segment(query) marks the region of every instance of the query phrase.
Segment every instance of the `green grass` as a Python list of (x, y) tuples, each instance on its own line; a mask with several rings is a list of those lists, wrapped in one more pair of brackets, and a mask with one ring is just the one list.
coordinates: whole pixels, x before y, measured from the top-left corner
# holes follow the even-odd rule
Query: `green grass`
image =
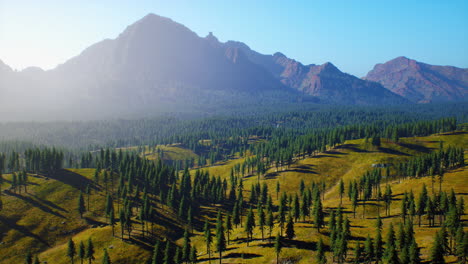
[[(136, 239), (132, 242), (120, 239), (120, 226), (115, 227), (117, 237), (111, 236), (111, 227), (106, 225), (104, 214), (105, 191), (101, 188), (92, 192), (89, 211), (84, 214), (85, 219), (81, 219), (76, 209), (79, 192), (85, 182), (93, 177), (95, 169), (71, 169), (62, 171), (55, 177), (29, 176), (28, 193), (14, 195), (2, 193), (4, 207), (0, 214), (0, 263), (22, 263), (27, 249), (38, 252), (41, 260), (56, 264), (69, 263), (66, 254), (66, 242), (72, 237), (76, 244), (91, 237), (96, 247), (96, 260), (92, 263), (100, 263), (103, 253), (103, 248), (107, 248), (113, 263), (143, 263), (150, 255), (151, 244), (138, 237), (140, 227), (137, 223), (131, 236)], [(325, 195), (324, 207), (327, 212), (340, 203), (336, 184), (341, 177), (347, 182), (358, 177), (371, 168), (372, 163), (394, 162), (437, 149), (440, 140), (444, 140), (444, 146), (455, 145), (468, 149), (468, 134), (437, 135), (426, 137), (403, 138), (399, 144), (383, 141), (382, 148), (376, 149), (366, 145), (363, 140), (349, 140), (343, 145), (320, 155), (296, 161), (290, 168), (278, 171), (271, 169), (260, 179), (267, 184), (276, 204), (275, 186), (278, 180), (281, 185), (281, 190), (292, 194), (297, 191), (300, 181), (304, 180), (307, 186), (316, 181), (326, 181), (328, 189)], [(232, 241), (224, 255), (223, 263), (272, 263), (275, 259), (275, 253), (269, 241), (260, 241), (260, 232), (257, 227), (254, 232), (254, 240), (248, 248), (244, 240), (245, 234), (242, 227), (237, 227), (231, 234)], [(310, 221), (295, 223), (296, 239), (282, 250), (281, 257), (297, 259), (297, 263), (314, 263), (315, 252), (306, 248), (314, 247), (320, 236), (328, 244), (328, 237), (318, 233)], [(181, 233), (183, 229), (176, 216), (159, 203), (158, 210), (166, 218), (158, 220), (155, 229), (157, 238), (167, 237), (181, 245)], [(353, 227), (351, 231), (353, 236), (364, 237), (369, 233), (374, 234), (374, 219), (376, 215), (376, 208), (368, 205), (366, 218), (362, 218), (362, 207), (359, 205), (356, 219), (349, 215)], [(446, 173), (443, 185), (444, 190), (454, 189), (457, 194), (466, 195), (468, 175), (467, 167)], [(390, 182), (396, 200), (407, 190), (413, 189), (417, 195), (424, 182), (431, 193), (430, 178)], [(429, 228), (424, 225), (420, 228), (415, 227), (417, 243), (422, 247), (423, 258), (427, 258), (428, 251), (433, 235), (437, 228)], [(203, 169), (209, 170), (211, 175), (229, 177), (231, 168), (244, 160), (240, 158), (221, 162)], [(178, 146), (168, 146), (163, 148), (170, 159), (184, 158), (195, 154)], [(204, 240), (199, 230), (192, 239), (192, 244), (196, 246), (202, 263), (208, 263)], [(244, 177), (245, 197), (249, 196), (250, 185), (257, 182), (257, 176)], [(217, 206), (203, 207), (204, 213), (211, 215), (209, 220), (213, 221)], [(399, 201), (393, 201), (390, 215), (397, 215), (399, 211)], [(12, 175), (4, 175), (6, 180), (1, 190), (9, 188)], [(385, 227), (391, 222), (398, 222), (399, 218), (391, 217), (383, 220)], [(342, 205), (349, 210), (351, 205), (345, 197)], [(147, 153), (147, 159), (156, 159), (153, 154)], [(278, 232), (278, 228), (274, 227), (273, 236)], [(332, 253), (326, 252), (330, 262)], [(354, 240), (349, 245), (354, 248)], [(242, 253), (246, 259), (240, 258)], [(174, 223), (174, 227), (167, 224)]]

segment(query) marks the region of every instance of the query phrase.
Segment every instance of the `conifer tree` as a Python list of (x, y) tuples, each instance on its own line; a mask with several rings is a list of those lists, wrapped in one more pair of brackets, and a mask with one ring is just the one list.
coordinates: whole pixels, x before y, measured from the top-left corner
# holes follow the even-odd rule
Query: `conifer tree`
[(255, 227), (255, 221), (252, 209), (251, 207), (250, 209), (247, 216), (244, 228), (245, 231), (247, 236), (247, 246), (249, 246), (249, 242), (251, 241), (254, 227)]
[(361, 259), (363, 251), (363, 250), (362, 246), (360, 242), (358, 242), (355, 248), (354, 259), (354, 263), (359, 264), (357, 263), (361, 263)]
[(375, 258), (377, 263), (380, 263), (383, 256), (383, 244), (382, 240), (381, 229), (376, 229), (377, 232), (374, 244), (374, 250)]
[(365, 263), (369, 263), (373, 260), (374, 256), (374, 250), (372, 240), (368, 233), (366, 240), (364, 244), (364, 257)]
[(419, 248), (415, 240), (412, 240), (411, 245), (410, 243), (409, 254), (409, 264), (419, 264), (421, 263), (420, 254)]
[(219, 263), (221, 264), (222, 262), (222, 254), (223, 252), (226, 248), (226, 244), (224, 234), (223, 226), (221, 223), (217, 229), (216, 240), (216, 250), (218, 251), (219, 255)]
[(232, 224), (232, 220), (231, 220), (232, 218), (230, 214), (228, 213), (227, 213), (225, 221), (225, 228), (227, 236), (227, 244), (229, 245), (230, 238), (230, 234), (233, 228)]
[(211, 259), (211, 248), (212, 238), (212, 234), (210, 229), (208, 220), (205, 221), (204, 231), (205, 243), (206, 243), (207, 251), (208, 254), (210, 259)]
[(268, 227), (269, 231), (269, 240), (270, 240), (272, 235), (272, 231), (274, 227), (274, 219), (273, 214), (271, 208), (270, 208), (267, 213), (266, 222), (266, 226)]
[(195, 263), (197, 262), (197, 252), (196, 247), (192, 246), (194, 247), (191, 247), (190, 256), (190, 263), (194, 264)]
[(342, 199), (344, 192), (345, 188), (344, 183), (342, 179), (340, 179), (339, 186), (340, 201), (340, 205), (342, 205)]
[(262, 204), (258, 208), (258, 225), (260, 229), (262, 238), (262, 242), (264, 239), (264, 231), (266, 220), (266, 219)]
[(320, 228), (323, 226), (324, 222), (324, 215), (321, 201), (322, 200), (318, 199), (315, 201), (314, 214), (314, 221), (318, 232), (320, 232)]
[(440, 232), (437, 232), (431, 249), (430, 256), (431, 263), (438, 264), (443, 264), (445, 263), (444, 256), (445, 253), (443, 244)]
[(155, 244), (153, 250), (152, 260), (151, 264), (157, 264), (161, 262), (159, 262), (160, 258), (160, 241), (158, 240)]
[(25, 264), (32, 264), (33, 260), (33, 258), (31, 253), (28, 249), (28, 251), (25, 257)]
[(85, 260), (86, 252), (86, 251), (84, 243), (81, 241), (79, 245), (78, 254), (78, 256), (80, 259), (81, 264), (83, 264), (84, 258)]
[(327, 260), (326, 259), (324, 245), (322, 238), (320, 238), (317, 245), (317, 250), (316, 259), (317, 263), (322, 264), (326, 264)]
[(181, 260), (187, 263), (188, 262), (190, 261), (190, 250), (191, 250), (189, 233), (187, 229), (186, 229), (184, 233), (184, 238), (182, 250), (182, 256)]
[(295, 237), (294, 224), (291, 213), (289, 215), (288, 220), (286, 226), (286, 237), (290, 240), (294, 238)]
[(278, 233), (275, 239), (274, 250), (275, 248), (276, 257), (276, 261), (277, 259), (276, 263), (279, 264), (279, 258), (282, 248), (281, 237), (280, 233)]
[(94, 259), (94, 252), (95, 254), (94, 246), (92, 242), (91, 238), (88, 238), (88, 241), (86, 247), (86, 258), (88, 259), (88, 263), (91, 264)]
[(104, 248), (104, 254), (102, 262), (102, 264), (111, 264), (111, 261), (106, 248), (105, 250)]
[(40, 264), (40, 261), (37, 255), (34, 257), (34, 259), (33, 264)]
[(70, 259), (72, 264), (74, 263), (74, 258), (76, 254), (76, 250), (75, 245), (72, 239), (69, 239), (67, 249), (67, 255)]
[(85, 204), (82, 192), (80, 192), (78, 202), (78, 211), (80, 215), (81, 219), (83, 216), (83, 214), (86, 210)]

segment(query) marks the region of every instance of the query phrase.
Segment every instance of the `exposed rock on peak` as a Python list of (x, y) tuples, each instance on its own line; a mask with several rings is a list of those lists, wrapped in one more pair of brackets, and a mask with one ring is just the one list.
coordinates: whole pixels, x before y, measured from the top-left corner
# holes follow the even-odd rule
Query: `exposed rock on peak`
[(382, 64), (377, 64), (367, 75), (365, 79), (377, 82), (381, 84), (386, 88), (414, 102), (422, 103), (444, 101), (457, 101), (466, 100), (468, 95), (468, 69), (463, 69), (450, 66), (436, 66), (423, 63), (404, 57), (399, 57)]

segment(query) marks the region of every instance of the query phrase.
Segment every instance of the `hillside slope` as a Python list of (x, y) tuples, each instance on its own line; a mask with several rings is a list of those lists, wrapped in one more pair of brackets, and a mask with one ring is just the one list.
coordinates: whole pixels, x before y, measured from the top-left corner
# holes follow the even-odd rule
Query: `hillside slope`
[[(134, 219), (135, 224), (131, 239), (121, 239), (119, 223), (115, 227), (115, 237), (112, 236), (112, 230), (104, 216), (105, 200), (105, 188), (92, 182), (94, 169), (68, 169), (50, 177), (30, 175), (26, 193), (14, 193), (8, 190), (11, 184), (11, 175), (5, 175), (6, 181), (2, 186), (3, 209), (0, 213), (0, 263), (21, 263), (27, 250), (40, 253), (38, 258), (49, 263), (65, 264), (70, 262), (66, 255), (66, 242), (72, 237), (76, 244), (91, 237), (96, 247), (95, 263), (100, 263), (105, 247), (108, 251), (113, 263), (144, 263), (150, 257), (154, 239), (164, 240), (166, 238), (181, 246), (184, 226), (175, 213), (162, 204), (155, 203), (158, 214), (152, 239), (142, 237), (138, 219)], [(315, 156), (297, 161), (288, 168), (277, 170), (271, 169), (260, 178), (262, 183), (266, 183), (273, 197), (274, 205), (278, 203), (275, 191), (276, 183), (280, 182), (281, 190), (295, 195), (302, 179), (307, 187), (314, 182), (325, 181), (327, 188), (323, 204), (326, 215), (332, 209), (337, 207), (340, 201), (337, 183), (342, 178), (346, 183), (359, 177), (376, 163), (390, 163), (438, 150), (440, 140), (444, 142), (445, 147), (456, 145), (468, 148), (468, 134), (464, 132), (424, 137), (402, 138), (399, 144), (383, 141), (380, 148), (373, 147), (361, 140), (351, 140), (342, 145)], [(275, 260), (274, 248), (268, 240), (261, 241), (258, 227), (254, 228), (253, 241), (247, 247), (244, 229), (240, 226), (231, 232), (231, 241), (223, 255), (223, 263), (269, 263)], [(290, 241), (286, 241), (280, 258), (294, 260), (294, 263), (314, 263), (316, 243), (321, 236), (328, 245), (327, 232), (318, 233), (311, 220), (295, 222), (296, 237)], [(343, 198), (343, 207), (351, 222), (350, 259), (356, 241), (362, 241), (368, 233), (373, 233), (377, 207), (371, 205), (366, 208), (366, 216), (362, 218), (362, 206), (358, 206), (356, 219), (352, 215), (352, 209), (348, 198)], [(399, 199), (404, 191), (412, 189), (417, 195), (423, 182), (430, 187), (430, 177), (389, 182), (393, 190), (393, 201), (390, 211), (391, 216), (383, 219), (384, 227), (388, 227), (390, 222), (398, 223)], [(458, 197), (467, 197), (468, 170), (466, 166), (446, 173), (443, 184), (443, 190), (449, 191), (453, 188)], [(415, 226), (416, 239), (421, 249), (422, 257), (427, 260), (430, 244), (430, 238), (438, 228), (429, 228), (424, 224), (420, 227)], [(200, 263), (209, 263), (201, 227), (198, 223), (191, 240), (198, 250)], [(84, 191), (88, 182), (93, 187), (90, 197), (90, 209), (80, 218), (77, 208), (77, 201), (80, 191)], [(227, 179), (233, 166), (240, 163), (244, 159), (235, 159), (203, 169)], [(202, 215), (213, 222), (216, 210), (224, 208), (219, 205), (202, 206)], [(245, 188), (243, 197), (249, 198), (251, 184), (257, 183), (257, 176), (249, 175), (243, 178)], [(327, 256), (331, 262), (331, 253), (327, 251)], [(274, 234), (279, 231), (275, 223)], [(448, 257), (447, 261), (453, 261), (453, 257)], [(205, 217), (197, 220), (203, 223)], [(211, 255), (214, 260), (218, 255)], [(466, 214), (463, 219), (468, 220)]]

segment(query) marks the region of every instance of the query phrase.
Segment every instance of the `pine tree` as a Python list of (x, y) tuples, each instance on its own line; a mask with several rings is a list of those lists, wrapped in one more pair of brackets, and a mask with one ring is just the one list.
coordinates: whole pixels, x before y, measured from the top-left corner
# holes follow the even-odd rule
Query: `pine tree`
[(158, 240), (155, 244), (153, 250), (152, 260), (151, 264), (157, 264), (161, 262), (159, 262), (160, 256), (160, 241)]
[(106, 249), (104, 249), (104, 254), (102, 262), (102, 264), (111, 264), (111, 262), (110, 258)]
[(33, 264), (40, 264), (40, 261), (37, 255), (34, 257), (34, 261)]
[(212, 238), (212, 234), (210, 229), (208, 220), (205, 221), (204, 231), (205, 243), (206, 243), (207, 251), (208, 254), (210, 259), (211, 259), (211, 248)]
[(94, 246), (92, 242), (91, 238), (88, 238), (88, 240), (86, 250), (86, 257), (88, 260), (89, 264), (95, 259), (94, 257), (95, 249), (94, 251)]
[(219, 263), (221, 264), (222, 262), (222, 252), (226, 249), (226, 245), (223, 228), (221, 224), (220, 226), (221, 226), (219, 230), (217, 230), (216, 239), (216, 250), (218, 251), (219, 255)]
[(33, 260), (33, 258), (31, 253), (28, 249), (28, 251), (25, 257), (25, 264), (32, 264)]
[(266, 221), (265, 216), (264, 209), (263, 211), (263, 206), (260, 205), (258, 209), (258, 225), (260, 229), (262, 238), (262, 242), (264, 239), (264, 230)]
[(282, 246), (281, 240), (281, 236), (280, 233), (278, 233), (275, 239), (275, 243), (274, 245), (276, 256), (277, 264), (279, 264), (279, 256), (281, 252)]
[(82, 192), (81, 191), (79, 196), (78, 203), (78, 212), (79, 212), (81, 219), (82, 217), (84, 212), (86, 211), (85, 204)]
[(340, 201), (340, 205), (342, 205), (342, 199), (344, 192), (345, 188), (344, 183), (342, 179), (340, 179), (339, 186)]
[(84, 243), (81, 241), (79, 245), (78, 254), (78, 256), (80, 259), (81, 264), (83, 264), (84, 258), (85, 260), (86, 251)]
[(374, 256), (374, 250), (372, 240), (368, 233), (368, 235), (364, 244), (364, 257), (365, 263), (369, 263), (373, 260)]
[(196, 247), (192, 246), (194, 247), (191, 247), (190, 256), (190, 263), (194, 264), (195, 263), (197, 262), (197, 252)]
[(185, 262), (189, 262), (190, 252), (191, 248), (190, 243), (190, 239), (188, 230), (186, 229), (184, 233), (184, 238), (182, 250), (182, 256), (181, 260)]
[(295, 237), (294, 224), (291, 213), (289, 215), (286, 227), (286, 237), (290, 240), (294, 238)]
[(445, 251), (444, 253), (444, 248), (440, 232), (437, 232), (431, 249), (430, 256), (431, 263), (438, 264), (444, 264), (445, 262), (444, 257)]
[(419, 264), (421, 263), (420, 254), (419, 248), (415, 240), (413, 240), (410, 245), (409, 252), (409, 264)]
[(252, 238), (253, 230), (255, 226), (255, 222), (253, 212), (251, 207), (250, 209), (247, 216), (246, 221), (244, 226), (247, 237), (247, 246), (249, 246), (249, 243)]
[(272, 231), (274, 227), (274, 219), (273, 214), (271, 208), (270, 208), (267, 213), (266, 224), (267, 228), (268, 226), (269, 232), (269, 240), (270, 240), (272, 235)]
[(230, 214), (229, 213), (226, 215), (225, 224), (225, 228), (227, 236), (227, 244), (229, 244), (230, 238), (230, 234), (233, 228), (232, 224), (232, 220), (231, 220), (232, 218)]
[(67, 251), (67, 255), (70, 259), (72, 264), (74, 263), (74, 258), (76, 254), (76, 252), (75, 245), (72, 239), (69, 239), (68, 244)]
[(324, 222), (324, 215), (321, 201), (322, 200), (318, 199), (315, 201), (314, 214), (314, 221), (318, 232), (320, 232), (320, 228), (323, 226)]
[(354, 258), (354, 263), (359, 264), (357, 263), (361, 263), (361, 259), (363, 251), (363, 250), (362, 246), (360, 242), (358, 242), (355, 248), (355, 252), (354, 254), (355, 260)]
[(381, 229), (377, 229), (377, 232), (374, 244), (374, 252), (377, 263), (381, 262), (381, 260), (383, 256), (383, 244), (382, 240)]
[(322, 238), (320, 238), (317, 245), (317, 252), (316, 257), (317, 263), (321, 264), (325, 264), (327, 262), (325, 254), (324, 244)]

